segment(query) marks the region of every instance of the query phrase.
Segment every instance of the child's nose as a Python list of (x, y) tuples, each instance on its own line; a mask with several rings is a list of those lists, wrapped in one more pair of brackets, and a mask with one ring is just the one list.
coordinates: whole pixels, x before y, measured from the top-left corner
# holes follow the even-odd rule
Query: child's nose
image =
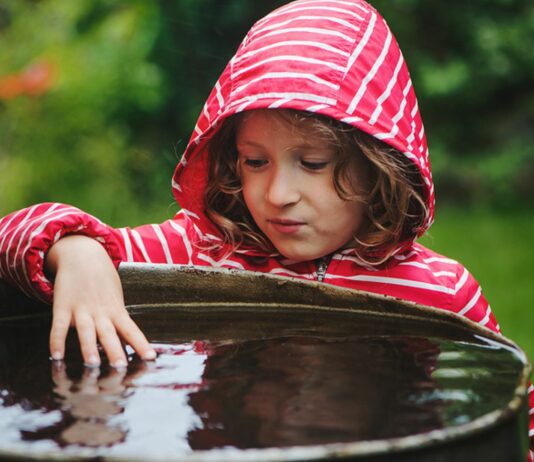
[(297, 179), (293, 177), (289, 171), (280, 171), (273, 172), (266, 193), (266, 198), (268, 202), (277, 207), (283, 207), (298, 202), (300, 199), (300, 193), (298, 188)]

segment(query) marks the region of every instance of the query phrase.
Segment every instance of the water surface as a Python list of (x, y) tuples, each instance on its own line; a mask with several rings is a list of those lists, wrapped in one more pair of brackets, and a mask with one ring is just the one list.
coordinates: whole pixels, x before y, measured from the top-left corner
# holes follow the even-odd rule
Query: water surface
[(353, 327), (334, 318), (330, 321), (315, 319), (299, 322), (298, 312), (285, 320), (277, 318), (274, 326), (268, 319), (254, 324), (243, 315), (233, 321), (225, 320), (227, 328), (205, 316), (181, 315), (179, 319), (141, 315), (136, 316), (158, 353), (157, 361), (146, 363), (129, 353), (129, 367), (121, 371), (110, 368), (104, 357), (102, 368), (84, 369), (74, 337), (70, 338), (65, 362), (51, 362), (48, 356), (48, 321), (39, 318), (22, 320), (0, 321), (0, 449), (17, 452), (116, 457), (176, 457), (193, 451), (220, 448), (265, 448), (349, 442), (406, 436), (469, 422), (475, 418), (506, 405), (511, 399), (523, 364), (509, 347), (475, 336), (447, 339), (406, 332), (386, 324), (380, 327), (375, 320), (360, 320)]

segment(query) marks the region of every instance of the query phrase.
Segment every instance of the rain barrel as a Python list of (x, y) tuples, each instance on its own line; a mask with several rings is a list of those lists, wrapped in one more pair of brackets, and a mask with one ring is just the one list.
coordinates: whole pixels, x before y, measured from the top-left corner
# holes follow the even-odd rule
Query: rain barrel
[(69, 333), (65, 362), (50, 361), (47, 344), (50, 324), (50, 308), (32, 300), (0, 281), (0, 460), (206, 461), (308, 461), (316, 460), (393, 461), (525, 461), (528, 447), (528, 419), (527, 386), (530, 368), (524, 353), (511, 341), (452, 313), (391, 298), (322, 284), (242, 271), (139, 264), (121, 266), (120, 271), (129, 312), (159, 353), (155, 361), (143, 362), (126, 346), (129, 362), (124, 371), (110, 368), (104, 356), (101, 368), (84, 368), (74, 332)]

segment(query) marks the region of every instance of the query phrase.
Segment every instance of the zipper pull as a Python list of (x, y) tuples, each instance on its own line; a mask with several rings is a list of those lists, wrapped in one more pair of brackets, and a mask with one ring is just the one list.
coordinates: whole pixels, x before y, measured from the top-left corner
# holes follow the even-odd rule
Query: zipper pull
[(317, 281), (319, 282), (323, 282), (325, 277), (328, 266), (330, 259), (329, 257), (324, 257), (322, 258), (321, 258), (318, 264), (317, 271)]

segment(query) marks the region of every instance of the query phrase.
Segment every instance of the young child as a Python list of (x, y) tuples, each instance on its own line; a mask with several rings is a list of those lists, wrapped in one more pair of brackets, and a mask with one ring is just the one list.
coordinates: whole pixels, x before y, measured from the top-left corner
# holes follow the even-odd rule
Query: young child
[(31, 296), (53, 302), (53, 324), (49, 340), (53, 359), (63, 358), (65, 337), (70, 324), (77, 328), (84, 359), (88, 365), (99, 365), (98, 339), (113, 366), (121, 367), (126, 364), (121, 338), (147, 360), (156, 356), (146, 339), (126, 313), (116, 267), (122, 262), (143, 262), (237, 268), (321, 282), (396, 297), (458, 313), (496, 332), (500, 329), (476, 281), (460, 263), (437, 254), (414, 242), (433, 223), (434, 194), (425, 135), (410, 77), (398, 45), (382, 17), (363, 0), (298, 0), (272, 12), (254, 25), (217, 82), (201, 114), (171, 185), (182, 210), (172, 219), (158, 225), (113, 229), (74, 207), (58, 204), (40, 204), (11, 214), (0, 221), (0, 276)]

